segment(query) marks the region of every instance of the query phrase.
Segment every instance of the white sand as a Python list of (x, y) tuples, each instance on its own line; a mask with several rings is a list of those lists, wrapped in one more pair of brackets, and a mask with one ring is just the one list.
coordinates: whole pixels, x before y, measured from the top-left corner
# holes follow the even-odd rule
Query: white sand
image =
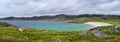
[(83, 23), (86, 24), (93, 26), (91, 27), (93, 28), (103, 26), (111, 26), (113, 24), (101, 22), (85, 22), (87, 23)]

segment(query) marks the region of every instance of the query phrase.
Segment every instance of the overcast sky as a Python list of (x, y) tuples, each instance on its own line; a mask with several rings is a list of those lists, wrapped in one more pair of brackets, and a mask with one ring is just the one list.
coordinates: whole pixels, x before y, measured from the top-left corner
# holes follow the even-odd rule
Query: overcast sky
[(0, 17), (16, 16), (20, 17), (21, 16), (35, 16), (50, 15), (56, 15), (62, 13), (75, 15), (73, 14), (113, 14), (120, 15), (120, 0), (0, 0)]

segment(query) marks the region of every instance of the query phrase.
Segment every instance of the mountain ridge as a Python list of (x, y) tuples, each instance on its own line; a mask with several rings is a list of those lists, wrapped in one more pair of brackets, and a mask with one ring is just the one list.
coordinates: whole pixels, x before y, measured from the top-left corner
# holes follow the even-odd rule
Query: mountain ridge
[(109, 17), (120, 18), (120, 15), (105, 15), (101, 14), (103, 15), (93, 14), (92, 15), (88, 14), (76, 15), (70, 15), (62, 14), (58, 14), (60, 15), (50, 16), (39, 16), (27, 17), (10, 17), (0, 18), (0, 20), (69, 20), (78, 18), (87, 17), (97, 17), (108, 18)]

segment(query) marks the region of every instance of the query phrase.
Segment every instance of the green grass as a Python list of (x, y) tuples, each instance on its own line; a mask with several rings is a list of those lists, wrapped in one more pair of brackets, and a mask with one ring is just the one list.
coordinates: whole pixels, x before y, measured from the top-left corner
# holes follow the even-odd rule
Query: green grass
[(120, 19), (118, 18), (110, 17), (106, 19), (99, 17), (82, 17), (84, 18), (79, 18), (71, 20), (68, 21), (71, 22), (79, 22), (77, 23), (82, 22), (105, 22), (113, 24), (120, 24)]
[[(46, 30), (32, 29), (26, 29), (22, 32), (18, 31), (18, 29), (14, 27), (6, 27), (8, 28), (3, 27), (5, 28), (0, 28), (0, 36), (5, 36), (9, 38), (5, 39), (0, 38), (0, 41), (5, 42), (53, 42), (57, 39), (61, 39), (62, 41), (63, 42), (106, 42), (106, 40), (110, 40), (111, 42), (116, 41), (120, 41), (119, 38), (112, 37), (100, 38), (95, 37), (94, 34), (93, 34), (89, 31), (86, 36), (79, 35), (79, 31), (58, 31)], [(30, 38), (28, 40), (24, 39), (24, 36), (28, 36)], [(103, 30), (106, 28), (101, 27), (103, 28), (99, 30)], [(13, 39), (16, 38), (16, 40)], [(111, 35), (113, 34), (108, 34)]]
[[(4, 39), (5, 38), (0, 38), (0, 42), (55, 42), (56, 39), (61, 39), (62, 42), (107, 42), (105, 41), (114, 42), (120, 42), (120, 38), (117, 38), (117, 36), (120, 36), (120, 28), (116, 29), (119, 31), (115, 32), (114, 31), (112, 26), (100, 27), (98, 30), (108, 35), (108, 36), (112, 36), (110, 37), (100, 38), (94, 37), (96, 36), (92, 33), (90, 32), (92, 31), (88, 31), (86, 35), (83, 35), (85, 36), (78, 34), (81, 32), (79, 31), (57, 31), (47, 30), (35, 29), (31, 29), (25, 28), (23, 32), (17, 31), (19, 30), (15, 27), (14, 27), (11, 25), (7, 23), (1, 23), (0, 21), (0, 37), (3, 36), (8, 37)], [(79, 22), (77, 21), (82, 22), (80, 21), (85, 22), (91, 21), (96, 22), (106, 22), (114, 24), (120, 24), (120, 19), (116, 18), (109, 18), (105, 19), (97, 17), (91, 17), (87, 18), (82, 18), (82, 21), (81, 18), (70, 20), (72, 21)], [(29, 39), (28, 40), (24, 38), (24, 36), (28, 36)]]
[(16, 27), (11, 24), (4, 22), (0, 22), (0, 27)]

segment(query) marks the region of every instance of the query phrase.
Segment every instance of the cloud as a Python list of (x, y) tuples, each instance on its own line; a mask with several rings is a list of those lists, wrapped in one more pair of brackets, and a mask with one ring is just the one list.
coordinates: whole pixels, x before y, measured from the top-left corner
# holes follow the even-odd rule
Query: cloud
[(120, 1), (118, 0), (1, 0), (0, 3), (0, 15), (3, 16), (28, 16), (43, 15), (55, 15), (60, 13), (73, 14), (116, 14), (120, 15), (119, 12), (120, 14)]
[(97, 7), (102, 10), (113, 11), (117, 10), (119, 8), (116, 8), (120, 6), (120, 1), (112, 1), (114, 2), (102, 3), (104, 4), (99, 4)]

